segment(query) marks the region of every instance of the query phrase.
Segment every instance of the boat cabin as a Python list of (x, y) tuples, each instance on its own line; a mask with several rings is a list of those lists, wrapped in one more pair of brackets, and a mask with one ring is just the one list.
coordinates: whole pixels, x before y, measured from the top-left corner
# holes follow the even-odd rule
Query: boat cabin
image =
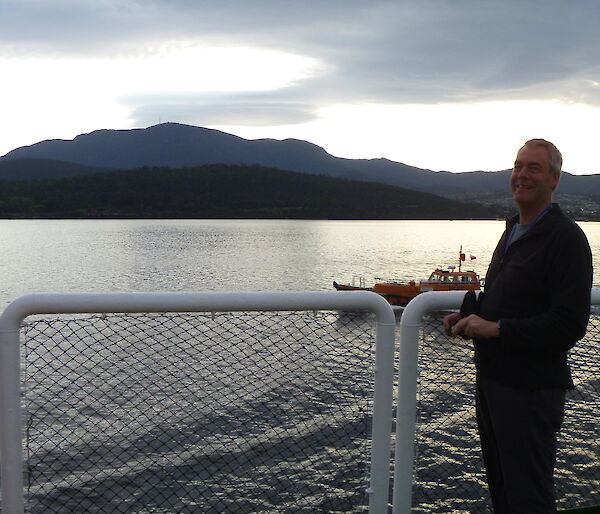
[(437, 269), (432, 272), (428, 280), (423, 282), (430, 282), (446, 284), (452, 283), (469, 284), (474, 284), (478, 283), (478, 275), (473, 271), (448, 271)]

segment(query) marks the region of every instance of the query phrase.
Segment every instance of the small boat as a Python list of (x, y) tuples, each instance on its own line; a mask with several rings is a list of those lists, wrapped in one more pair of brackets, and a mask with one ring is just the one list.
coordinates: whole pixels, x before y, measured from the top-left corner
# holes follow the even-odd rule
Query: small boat
[[(334, 288), (339, 291), (359, 290), (372, 291), (377, 293), (384, 297), (391, 305), (404, 307), (411, 300), (419, 294), (430, 291), (457, 291), (480, 290), (482, 282), (477, 274), (471, 270), (465, 271), (461, 269), (462, 262), (466, 261), (466, 256), (462, 251), (462, 246), (459, 252), (458, 271), (455, 266), (450, 266), (448, 270), (436, 269), (432, 272), (428, 279), (417, 282), (412, 280), (407, 283), (392, 281), (374, 283), (373, 287), (367, 287), (363, 284), (359, 285), (350, 285), (340, 284), (335, 281), (333, 283)], [(470, 256), (471, 261), (476, 257)]]

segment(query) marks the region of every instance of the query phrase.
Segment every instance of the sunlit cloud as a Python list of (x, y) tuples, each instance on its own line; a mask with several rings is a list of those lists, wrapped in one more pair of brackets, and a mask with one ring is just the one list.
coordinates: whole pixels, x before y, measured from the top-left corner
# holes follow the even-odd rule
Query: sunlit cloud
[[(272, 50), (222, 47), (212, 48), (178, 44), (149, 50), (142, 55), (107, 58), (48, 58), (34, 57), (14, 59), (8, 58), (0, 59), (3, 76), (12, 78), (3, 82), (0, 98), (0, 111), (5, 120), (14, 120), (10, 127), (4, 124), (2, 142), (5, 152), (20, 145), (33, 143), (52, 134), (52, 138), (71, 138), (82, 132), (102, 128), (127, 128), (140, 122), (156, 123), (162, 120), (170, 121), (192, 122), (195, 118), (202, 119), (201, 105), (211, 120), (218, 109), (211, 100), (217, 95), (264, 93), (288, 87), (309, 76), (320, 66), (317, 60)], [(254, 121), (264, 117), (263, 124), (273, 122), (273, 118), (260, 113), (257, 105), (247, 105), (255, 112)], [(286, 105), (276, 104), (271, 110), (280, 112), (280, 117), (286, 114)], [(203, 96), (199, 104), (196, 99), (189, 108), (185, 98)], [(237, 118), (243, 114), (243, 108), (231, 102), (231, 109), (240, 111)], [(152, 114), (141, 120), (139, 112), (144, 110)], [(299, 107), (289, 106), (287, 112), (298, 111)], [(175, 112), (163, 106), (175, 106)]]

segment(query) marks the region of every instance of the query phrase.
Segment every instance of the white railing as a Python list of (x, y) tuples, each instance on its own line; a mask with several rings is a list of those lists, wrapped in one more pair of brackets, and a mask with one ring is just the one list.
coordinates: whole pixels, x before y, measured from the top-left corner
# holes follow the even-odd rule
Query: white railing
[(377, 319), (376, 330), (375, 377), (373, 406), (370, 482), (368, 490), (370, 512), (387, 512), (389, 492), (390, 462), (390, 447), (392, 420), (393, 379), (395, 316), (389, 304), (376, 293), (361, 292), (316, 292), (194, 293), (32, 294), (18, 298), (7, 307), (0, 317), (0, 437), (2, 508), (7, 514), (21, 514), (24, 510), (23, 487), (23, 458), (20, 395), (20, 326), (25, 317), (35, 314), (81, 313), (198, 312), (271, 311), (314, 311), (318, 310), (367, 311), (374, 313)]
[(454, 291), (452, 292), (430, 292), (419, 295), (410, 302), (403, 312), (400, 327), (399, 370), (398, 374), (397, 409), (393, 497), (393, 514), (402, 514), (410, 512), (412, 501), (412, 495), (416, 417), (419, 339), (423, 315), (431, 311), (445, 309), (455, 309), (460, 307), (465, 292)]
[[(429, 292), (418, 296), (409, 303), (402, 315), (400, 326), (400, 341), (399, 356), (398, 399), (396, 431), (394, 477), (393, 486), (393, 514), (408, 514), (411, 510), (414, 467), (418, 364), (419, 342), (423, 316), (430, 312), (451, 309), (458, 309), (461, 305), (465, 292), (452, 291), (454, 292)], [(600, 305), (600, 289), (591, 289), (591, 306)]]
[[(20, 394), (20, 352), (19, 329), (24, 318), (33, 314), (74, 313), (196, 312), (333, 310), (348, 311), (370, 311), (377, 316), (377, 324), (370, 480), (369, 491), (369, 512), (374, 513), (387, 513), (389, 494), (393, 383), (394, 343), (396, 320), (390, 305), (375, 293), (353, 291), (349, 292), (239, 293), (131, 293), (109, 294), (35, 294), (23, 296), (9, 305), (0, 317), (0, 444), (3, 511), (10, 514), (23, 512), (23, 455), (21, 435)], [(398, 514), (409, 513), (411, 509), (413, 480), (419, 341), (423, 315), (433, 311), (459, 308), (465, 292), (431, 292), (417, 296), (404, 310), (400, 324), (398, 396), (393, 487), (393, 513)], [(600, 289), (592, 289), (592, 305), (600, 305)]]

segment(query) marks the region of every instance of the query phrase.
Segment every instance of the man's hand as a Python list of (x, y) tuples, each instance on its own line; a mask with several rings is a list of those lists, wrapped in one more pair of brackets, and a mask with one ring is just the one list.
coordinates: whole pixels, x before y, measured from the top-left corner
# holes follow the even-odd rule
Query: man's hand
[[(498, 323), (486, 320), (476, 315), (472, 314), (453, 323), (451, 327), (451, 336), (464, 335), (471, 338), (480, 338), (484, 339), (489, 338), (496, 338), (500, 335)], [(446, 329), (446, 318), (454, 315), (448, 315), (444, 320), (444, 326)]]
[(444, 330), (445, 334), (449, 336), (453, 336), (452, 330), (456, 323), (464, 317), (458, 312), (456, 312), (451, 314), (447, 315), (443, 318), (443, 322)]

